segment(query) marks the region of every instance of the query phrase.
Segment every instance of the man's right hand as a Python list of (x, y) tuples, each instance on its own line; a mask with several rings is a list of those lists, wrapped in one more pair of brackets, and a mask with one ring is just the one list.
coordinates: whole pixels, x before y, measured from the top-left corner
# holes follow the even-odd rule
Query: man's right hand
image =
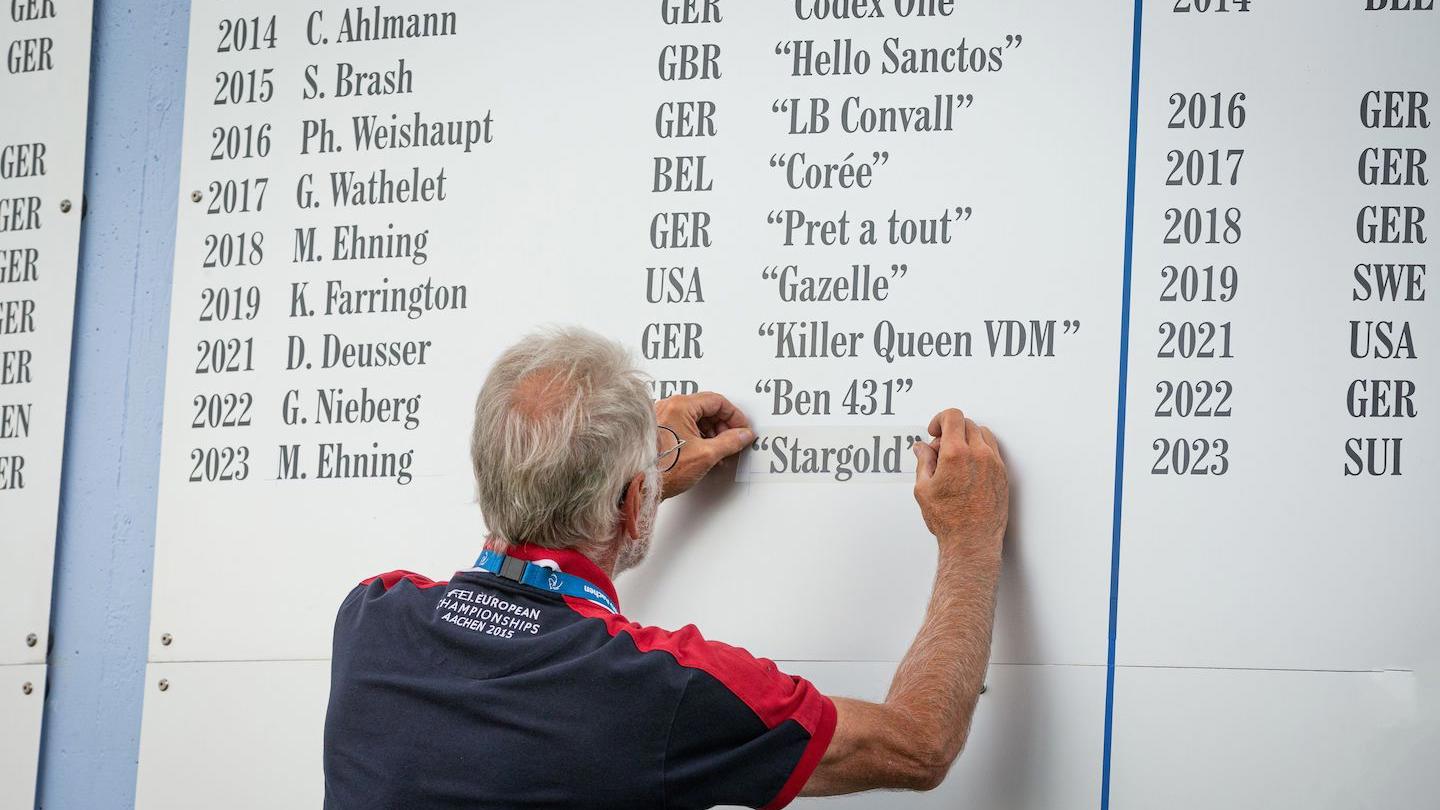
[(978, 425), (956, 409), (948, 409), (936, 415), (929, 424), (928, 432), (934, 438), (930, 443), (916, 442), (912, 449), (918, 458), (914, 493), (926, 524), (942, 545), (954, 545), (967, 552), (999, 560), (1009, 512), (1008, 483), (1006, 469), (995, 438), (989, 429)]
[(924, 622), (896, 672), (885, 701), (879, 704), (836, 697), (837, 725), (828, 748), (801, 793), (808, 796), (830, 795), (882, 788), (932, 789), (941, 783), (966, 742), (989, 659), (1002, 544), (1008, 521), (1008, 481), (998, 445), (990, 432), (952, 408), (937, 415), (928, 426), (934, 441), (914, 444), (917, 463), (915, 494), (925, 521), (940, 543), (935, 582)]

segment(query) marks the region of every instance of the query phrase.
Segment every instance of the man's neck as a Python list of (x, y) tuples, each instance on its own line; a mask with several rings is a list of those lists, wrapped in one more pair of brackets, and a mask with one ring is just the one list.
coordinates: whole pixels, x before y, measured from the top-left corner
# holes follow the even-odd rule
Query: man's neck
[[(597, 552), (585, 547), (571, 547), (569, 550), (580, 554), (596, 565), (612, 582), (615, 578), (618, 558), (618, 551), (615, 544), (606, 544), (606, 552)], [(509, 545), (506, 541), (491, 537), (486, 542), (485, 548), (504, 554)]]
[(618, 556), (618, 552), (612, 550), (610, 553), (602, 555), (591, 554), (584, 551), (579, 552), (583, 554), (592, 562), (604, 572), (607, 577), (613, 582), (616, 576), (616, 568)]

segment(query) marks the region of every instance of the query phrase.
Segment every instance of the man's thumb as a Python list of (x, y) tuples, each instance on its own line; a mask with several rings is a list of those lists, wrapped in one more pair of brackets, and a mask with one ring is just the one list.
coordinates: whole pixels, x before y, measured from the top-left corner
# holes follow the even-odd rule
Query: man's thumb
[(731, 428), (706, 441), (718, 451), (722, 459), (736, 454), (750, 445), (756, 439), (753, 431), (747, 428)]
[(918, 440), (911, 446), (917, 458), (916, 475), (916, 485), (927, 482), (933, 473), (938, 460), (938, 456), (934, 448), (929, 444)]

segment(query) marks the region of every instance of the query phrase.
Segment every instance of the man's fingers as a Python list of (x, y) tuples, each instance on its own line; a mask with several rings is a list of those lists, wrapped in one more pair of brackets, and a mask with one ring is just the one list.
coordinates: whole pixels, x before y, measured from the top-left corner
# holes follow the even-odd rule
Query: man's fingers
[(933, 437), (940, 437), (942, 430), (942, 419), (945, 415), (945, 411), (941, 411), (935, 415), (929, 423), (927, 430), (928, 434)]
[(964, 413), (958, 409), (950, 408), (937, 413), (932, 419), (928, 427), (928, 431), (931, 436), (939, 438), (944, 436), (946, 432), (952, 430), (957, 434), (957, 438), (963, 438), (963, 427)]
[(755, 439), (755, 433), (748, 428), (731, 428), (720, 433), (711, 439), (705, 440), (705, 444), (715, 451), (719, 460), (736, 454), (750, 445)]
[(690, 396), (686, 400), (692, 418), (696, 420), (709, 419), (725, 425), (730, 428), (746, 428), (750, 426), (748, 420), (740, 409), (723, 396), (715, 392), (704, 391)]
[(966, 419), (961, 411), (955, 409), (951, 409), (941, 413), (941, 431), (939, 435), (939, 442), (942, 456), (962, 451), (967, 444), (966, 431)]
[(987, 427), (982, 426), (980, 429), (980, 435), (983, 440), (1003, 463), (1003, 456), (1001, 455), (997, 440), (991, 430)]
[(684, 398), (690, 414), (696, 420), (711, 418), (724, 418), (727, 411), (735, 410), (734, 406), (723, 396), (713, 391), (702, 391)]
[(912, 445), (912, 449), (916, 456), (917, 461), (916, 474), (916, 486), (920, 485), (926, 482), (933, 475), (938, 457), (936, 450), (929, 444), (917, 441)]

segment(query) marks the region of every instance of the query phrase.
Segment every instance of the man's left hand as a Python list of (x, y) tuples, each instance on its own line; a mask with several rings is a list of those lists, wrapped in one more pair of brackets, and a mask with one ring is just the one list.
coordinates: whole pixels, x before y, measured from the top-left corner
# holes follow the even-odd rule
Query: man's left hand
[(707, 391), (689, 395), (677, 395), (656, 401), (655, 408), (658, 423), (672, 428), (686, 444), (679, 450), (679, 459), (675, 466), (663, 474), (662, 498), (669, 498), (685, 492), (702, 478), (719, 462), (738, 453), (754, 441), (755, 435), (745, 415), (732, 403), (720, 394)]

